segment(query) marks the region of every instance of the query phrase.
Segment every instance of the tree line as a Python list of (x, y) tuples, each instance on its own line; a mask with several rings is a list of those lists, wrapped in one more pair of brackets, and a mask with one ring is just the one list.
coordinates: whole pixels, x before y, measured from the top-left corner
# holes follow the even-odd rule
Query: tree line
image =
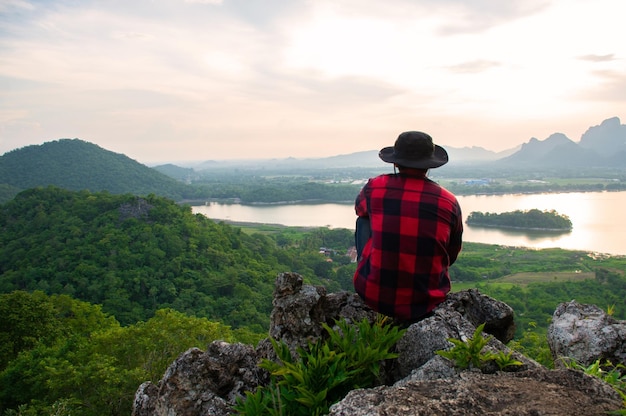
[(572, 223), (568, 216), (557, 213), (555, 210), (547, 210), (531, 209), (529, 210), (516, 210), (511, 212), (495, 213), (474, 211), (469, 214), (466, 220), (466, 224), (481, 226), (505, 228), (512, 228), (531, 229), (555, 231), (572, 230)]
[[(71, 190), (107, 191), (114, 194), (159, 195), (179, 201), (200, 200), (235, 200), (245, 204), (298, 202), (353, 202), (365, 179), (385, 172), (379, 168), (363, 167), (306, 168), (294, 163), (288, 167), (257, 166), (220, 168), (198, 170), (168, 165), (150, 168), (123, 155), (108, 151), (94, 144), (77, 139), (62, 139), (37, 146), (28, 146), (8, 152), (0, 157), (0, 203), (8, 201), (21, 191), (35, 187), (52, 185)], [(542, 172), (518, 172), (481, 166), (477, 167), (447, 167), (432, 173), (433, 179), (445, 181), (447, 188), (459, 195), (546, 192), (591, 191), (626, 191), (626, 175), (622, 169), (595, 169), (591, 171), (552, 171), (548, 168)], [(482, 177), (490, 178), (484, 186), (473, 186), (457, 178)], [(593, 175), (598, 179), (590, 179), (585, 175)]]

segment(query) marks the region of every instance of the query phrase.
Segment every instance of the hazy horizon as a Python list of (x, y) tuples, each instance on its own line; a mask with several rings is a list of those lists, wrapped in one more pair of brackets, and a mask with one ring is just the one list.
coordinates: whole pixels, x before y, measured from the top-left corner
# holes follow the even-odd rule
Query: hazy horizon
[(79, 138), (149, 165), (180, 161), (326, 157), (378, 149), (390, 145), (403, 130), (422, 130), (432, 135), (436, 143), (457, 148), (477, 146), (498, 153), (536, 138), (540, 140), (561, 132), (577, 143), (587, 129), (613, 117), (626, 118), (626, 71), (624, 51), (626, 1), (614, 0), (526, 0), (469, 2), (465, 0), (391, 0), (384, 2), (369, 0), (189, 0), (86, 1), (0, 0), (0, 88), (0, 153), (63, 138)]
[[(352, 155), (352, 154), (373, 152), (373, 154), (377, 153), (380, 149), (368, 149), (346, 153), (331, 154), (322, 156), (307, 156), (297, 157), (291, 156), (269, 157), (258, 157), (236, 158), (210, 159), (203, 159), (173, 160), (164, 160), (166, 161), (148, 163), (149, 166), (155, 166), (161, 164), (174, 164), (178, 163), (187, 164), (191, 164), (207, 162), (234, 162), (238, 161), (247, 162), (261, 161), (282, 160), (290, 159), (299, 160), (312, 160), (329, 158)], [(493, 152), (497, 154), (515, 149), (521, 146), (522, 142), (520, 144), (496, 153), (490, 149), (481, 148), (487, 151)], [(443, 145), (450, 149), (462, 149), (466, 147), (468, 148), (474, 146), (455, 147)], [(384, 167), (386, 162), (381, 161), (377, 157), (373, 160), (380, 161)]]

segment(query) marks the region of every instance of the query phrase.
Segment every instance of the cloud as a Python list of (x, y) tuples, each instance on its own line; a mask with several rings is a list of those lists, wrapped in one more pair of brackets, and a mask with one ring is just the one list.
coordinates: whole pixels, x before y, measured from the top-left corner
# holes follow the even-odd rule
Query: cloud
[(508, 1), (490, 0), (430, 0), (430, 5), (441, 13), (446, 15), (438, 29), (439, 33), (446, 36), (484, 32), (494, 27), (512, 22), (541, 12), (550, 5), (550, 0), (512, 0)]
[(617, 104), (621, 103), (626, 95), (626, 71), (608, 70), (599, 70), (592, 73), (599, 79), (599, 83), (593, 88), (589, 88), (581, 91), (580, 96), (583, 99), (604, 102), (612, 102)]
[(0, 1), (0, 151), (12, 150), (19, 143), (29, 144), (61, 137), (79, 137), (138, 159), (163, 160), (176, 153), (197, 156), (209, 148), (213, 157), (228, 157), (233, 148), (252, 157), (276, 149), (297, 157), (379, 148), (401, 130), (419, 128), (441, 137), (491, 148), (508, 146), (500, 142), (510, 128), (518, 138), (546, 137), (570, 118), (573, 126), (598, 124), (606, 116), (625, 116), (623, 62), (619, 52), (626, 33), (621, 21), (626, 4), (615, 0), (388, 0), (243, 0), (199, 1), (171, 0)]
[(27, 1), (23, 0), (3, 0), (0, 4), (0, 12), (4, 13), (8, 13), (18, 11), (34, 10), (34, 5)]
[(223, 0), (184, 0), (185, 3), (200, 4), (204, 4), (221, 5), (223, 2)]
[(495, 61), (483, 60), (475, 60), (461, 63), (456, 65), (450, 66), (448, 68), (451, 72), (460, 73), (477, 73), (486, 71), (492, 68), (495, 68), (501, 66), (501, 63)]
[(615, 54), (611, 53), (612, 54), (598, 55), (592, 54), (580, 56), (577, 58), (584, 61), (597, 62), (602, 62), (613, 61), (616, 59)]

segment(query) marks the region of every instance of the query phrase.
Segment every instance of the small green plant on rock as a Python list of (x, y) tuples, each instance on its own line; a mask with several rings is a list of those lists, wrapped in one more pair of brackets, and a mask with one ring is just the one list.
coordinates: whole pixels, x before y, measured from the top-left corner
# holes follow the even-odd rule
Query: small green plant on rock
[(612, 304), (607, 306), (607, 312), (606, 310), (607, 315), (612, 316), (615, 314), (615, 304)]
[(329, 338), (313, 343), (309, 343), (307, 348), (297, 348), (298, 358), (294, 358), (286, 342), (270, 339), (279, 362), (265, 359), (258, 365), (270, 373), (270, 382), (268, 386), (261, 386), (254, 392), (246, 392), (246, 399), (240, 399), (234, 407), (235, 412), (242, 415), (305, 416), (326, 414), (332, 404), (342, 399), (351, 389), (372, 387), (379, 377), (381, 361), (398, 357), (391, 350), (406, 330), (390, 324), (387, 319), (381, 315), (372, 325), (366, 318), (356, 325), (351, 325), (344, 321), (335, 321), (336, 328), (323, 324)]
[(460, 340), (453, 338), (446, 339), (455, 346), (448, 350), (440, 350), (436, 351), (437, 354), (454, 362), (456, 367), (463, 369), (467, 369), (469, 367), (480, 368), (483, 363), (492, 359), (492, 353), (482, 353), (482, 350), (492, 337), (483, 337), (482, 334), (485, 324), (483, 323), (477, 327), (472, 337), (465, 341)]
[(524, 364), (520, 361), (515, 359), (512, 355), (513, 351), (506, 353), (504, 351), (500, 351), (493, 355), (493, 359), (498, 366), (499, 370), (504, 370), (509, 367), (514, 366), (520, 366)]
[(450, 338), (447, 340), (455, 345), (450, 350), (440, 350), (436, 351), (437, 354), (454, 362), (456, 367), (462, 369), (466, 369), (470, 367), (480, 369), (486, 363), (493, 360), (501, 370), (511, 366), (518, 366), (524, 364), (519, 361), (514, 359), (511, 351), (507, 354), (501, 351), (498, 353), (486, 352), (482, 352), (483, 349), (493, 337), (483, 337), (482, 334), (485, 324), (483, 323), (477, 327), (472, 337), (466, 341)]

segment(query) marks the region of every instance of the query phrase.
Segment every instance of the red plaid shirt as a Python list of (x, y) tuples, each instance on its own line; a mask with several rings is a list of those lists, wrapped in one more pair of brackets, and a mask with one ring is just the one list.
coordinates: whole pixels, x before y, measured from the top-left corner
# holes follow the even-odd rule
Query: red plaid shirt
[(453, 194), (426, 177), (423, 171), (409, 169), (397, 174), (381, 175), (369, 180), (356, 198), (355, 207), (356, 215), (370, 218), (371, 237), (365, 246), (354, 277), (355, 290), (371, 308), (383, 314), (402, 320), (414, 320), (428, 313), (444, 300), (450, 288), (449, 266), (454, 263), (461, 249), (463, 227), (461, 209), (456, 198)]

